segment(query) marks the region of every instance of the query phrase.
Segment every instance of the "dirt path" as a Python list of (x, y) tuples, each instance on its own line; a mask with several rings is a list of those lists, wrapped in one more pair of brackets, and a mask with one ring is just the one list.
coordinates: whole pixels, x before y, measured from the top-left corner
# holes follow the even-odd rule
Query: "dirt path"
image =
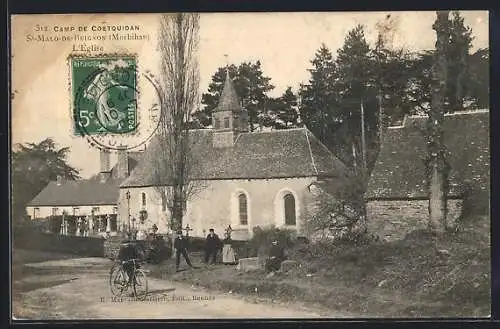
[(260, 300), (256, 303), (242, 297), (229, 294), (213, 293), (201, 288), (164, 280), (149, 278), (149, 294), (146, 301), (136, 301), (131, 298), (113, 299), (107, 283), (107, 271), (110, 266), (109, 261), (102, 259), (74, 259), (31, 264), (26, 264), (22, 277), (14, 277), (14, 287), (13, 314), (19, 319), (181, 319), (212, 319), (249, 318), (300, 318), (339, 317), (339, 314), (327, 314), (295, 304), (283, 305)]

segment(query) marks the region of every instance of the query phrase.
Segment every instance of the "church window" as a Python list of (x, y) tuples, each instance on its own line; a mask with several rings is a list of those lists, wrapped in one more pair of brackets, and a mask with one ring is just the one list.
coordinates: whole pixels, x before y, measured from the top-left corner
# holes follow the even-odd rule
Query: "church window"
[(146, 207), (146, 194), (143, 192), (141, 195), (141, 203), (142, 207)]
[(33, 215), (35, 219), (38, 218), (39, 218), (40, 214), (40, 208), (36, 207), (35, 209), (34, 207)]
[(225, 117), (224, 120), (224, 128), (229, 128), (230, 126), (229, 121), (229, 117)]
[(296, 217), (295, 200), (294, 196), (290, 193), (287, 193), (284, 197), (284, 201), (285, 221), (285, 225), (296, 225)]
[(244, 193), (240, 193), (238, 197), (239, 207), (239, 216), (240, 224), (243, 225), (247, 225), (248, 223), (248, 215), (247, 198), (245, 194)]
[(219, 129), (220, 127), (220, 122), (219, 118), (214, 118), (214, 129)]
[(73, 216), (78, 216), (79, 214), (79, 209), (80, 211), (79, 207), (73, 207)]
[(56, 207), (52, 208), (52, 216), (57, 216), (58, 209), (59, 208)]

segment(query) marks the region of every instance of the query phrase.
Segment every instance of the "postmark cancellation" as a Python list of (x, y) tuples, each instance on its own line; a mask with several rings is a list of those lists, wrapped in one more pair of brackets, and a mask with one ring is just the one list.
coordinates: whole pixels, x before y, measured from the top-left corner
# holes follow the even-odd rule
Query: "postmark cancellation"
[(80, 56), (72, 55), (68, 56), (69, 80), (69, 87), (73, 136), (86, 138), (93, 147), (111, 149), (125, 147), (129, 149), (136, 148), (143, 144), (152, 137), (158, 126), (161, 115), (161, 93), (155, 78), (150, 72), (139, 72), (138, 67), (137, 56), (128, 54), (104, 54), (97, 56)]

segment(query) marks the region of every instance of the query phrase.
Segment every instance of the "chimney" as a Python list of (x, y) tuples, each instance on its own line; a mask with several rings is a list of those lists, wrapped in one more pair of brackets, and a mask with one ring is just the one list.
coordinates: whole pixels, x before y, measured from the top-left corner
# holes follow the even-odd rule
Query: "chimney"
[(123, 179), (124, 178), (128, 177), (130, 173), (129, 170), (130, 170), (129, 165), (128, 153), (125, 148), (119, 148), (117, 154), (117, 167), (116, 165), (117, 173), (117, 178)]
[(102, 173), (106, 173), (111, 171), (110, 164), (110, 154), (109, 150), (100, 149), (100, 172)]

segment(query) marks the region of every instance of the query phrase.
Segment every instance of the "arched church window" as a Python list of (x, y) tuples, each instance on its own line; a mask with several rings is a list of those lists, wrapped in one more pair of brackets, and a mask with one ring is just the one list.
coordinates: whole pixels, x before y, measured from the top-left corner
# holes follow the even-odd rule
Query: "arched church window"
[(220, 122), (219, 118), (214, 118), (214, 129), (219, 129), (220, 127)]
[(229, 122), (229, 117), (225, 117), (224, 120), (224, 128), (228, 128), (230, 127)]
[(284, 200), (285, 220), (285, 225), (296, 225), (296, 211), (295, 200), (294, 196), (290, 193), (288, 193), (284, 196)]
[(239, 216), (240, 224), (243, 225), (247, 225), (248, 223), (248, 215), (247, 198), (245, 194), (244, 193), (240, 193), (238, 197), (239, 207)]

